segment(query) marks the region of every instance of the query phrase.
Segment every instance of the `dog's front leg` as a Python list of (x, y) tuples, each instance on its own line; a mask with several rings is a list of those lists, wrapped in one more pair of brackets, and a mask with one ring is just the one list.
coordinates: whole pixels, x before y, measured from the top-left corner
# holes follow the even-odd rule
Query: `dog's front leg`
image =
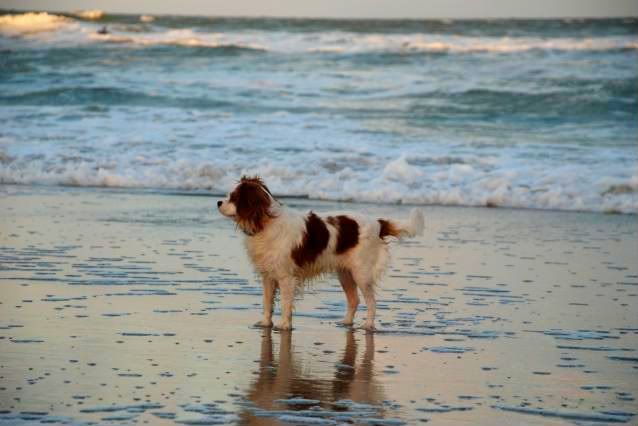
[(272, 318), (274, 298), (277, 286), (277, 281), (268, 277), (264, 276), (262, 280), (263, 292), (263, 319), (255, 324), (256, 327), (266, 327), (264, 328), (273, 327)]
[(292, 315), (296, 281), (291, 278), (285, 278), (278, 281), (280, 291), (281, 305), (281, 321), (275, 328), (279, 330), (292, 330)]

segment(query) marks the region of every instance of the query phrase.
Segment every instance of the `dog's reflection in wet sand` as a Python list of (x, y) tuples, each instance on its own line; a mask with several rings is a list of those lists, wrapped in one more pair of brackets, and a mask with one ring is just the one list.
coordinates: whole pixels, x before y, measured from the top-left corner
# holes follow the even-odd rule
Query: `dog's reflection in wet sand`
[[(350, 400), (361, 403), (379, 405), (383, 399), (381, 387), (376, 381), (374, 369), (374, 334), (366, 333), (361, 337), (365, 342), (365, 348), (362, 356), (357, 360), (357, 350), (358, 344), (354, 330), (345, 331), (345, 348), (341, 357), (334, 367), (332, 373), (315, 373), (325, 369), (325, 365), (313, 366), (314, 362), (307, 355), (293, 349), (291, 332), (283, 331), (274, 335), (279, 338), (279, 353), (277, 358), (273, 348), (273, 332), (269, 329), (264, 329), (262, 337), (260, 366), (257, 378), (251, 386), (246, 396), (255, 410), (270, 411), (305, 409), (310, 407), (283, 404), (274, 401), (279, 399), (296, 398), (321, 401), (321, 406), (327, 410), (335, 410), (334, 402), (342, 400)], [(250, 409), (241, 414), (242, 425), (268, 425), (281, 424), (275, 417), (255, 416)], [(304, 347), (297, 350), (303, 351)], [(303, 362), (298, 359), (303, 357)]]

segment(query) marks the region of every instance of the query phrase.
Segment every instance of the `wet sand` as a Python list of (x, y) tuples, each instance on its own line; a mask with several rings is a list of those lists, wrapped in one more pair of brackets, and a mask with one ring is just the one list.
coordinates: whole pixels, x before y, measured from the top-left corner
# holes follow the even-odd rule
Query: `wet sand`
[[(314, 282), (297, 303), (293, 331), (286, 333), (251, 328), (260, 317), (261, 289), (243, 251), (242, 236), (213, 209), (215, 198), (83, 189), (56, 189), (0, 186), (0, 424), (64, 423), (69, 424), (240, 424), (244, 425), (333, 424), (390, 425), (427, 423), (439, 425), (490, 425), (635, 424), (638, 419), (638, 270), (638, 217), (630, 216), (493, 209), (426, 207), (426, 236), (394, 245), (392, 266), (378, 291), (378, 331), (373, 334), (337, 326), (345, 311), (345, 300), (336, 279)], [(316, 211), (340, 209), (357, 210), (380, 216), (406, 216), (409, 207), (326, 203), (290, 199), (287, 205)], [(361, 307), (355, 323), (361, 324), (365, 313)]]

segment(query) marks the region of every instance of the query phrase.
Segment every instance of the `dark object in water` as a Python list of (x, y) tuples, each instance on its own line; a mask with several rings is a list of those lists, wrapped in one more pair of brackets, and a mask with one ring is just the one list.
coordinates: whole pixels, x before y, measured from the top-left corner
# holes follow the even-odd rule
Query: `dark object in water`
[(101, 35), (109, 34), (109, 32), (107, 28), (107, 26), (104, 26), (96, 32), (99, 34), (103, 34)]

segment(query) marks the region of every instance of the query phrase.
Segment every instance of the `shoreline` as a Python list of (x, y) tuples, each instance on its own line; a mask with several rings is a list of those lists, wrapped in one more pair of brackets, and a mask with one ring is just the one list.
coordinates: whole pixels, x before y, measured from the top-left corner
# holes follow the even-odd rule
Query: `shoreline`
[[(600, 215), (638, 216), (638, 212), (625, 212), (617, 210), (603, 211), (554, 209), (548, 208), (534, 208), (491, 205), (426, 204), (406, 203), (384, 203), (373, 201), (361, 201), (313, 198), (302, 195), (284, 195), (273, 193), (276, 199), (284, 200), (301, 201), (319, 204), (323, 203), (343, 205), (382, 206), (401, 208), (406, 207), (429, 208), (492, 209), (518, 211), (585, 214)], [(154, 188), (136, 187), (83, 186), (77, 185), (18, 184), (0, 184), (0, 191), (4, 188), (25, 188), (34, 190), (41, 189), (45, 191), (77, 191), (100, 192), (131, 195), (156, 195), (182, 197), (199, 197), (224, 198), (228, 193), (204, 190), (185, 190)], [(0, 192), (0, 196), (4, 195)]]

